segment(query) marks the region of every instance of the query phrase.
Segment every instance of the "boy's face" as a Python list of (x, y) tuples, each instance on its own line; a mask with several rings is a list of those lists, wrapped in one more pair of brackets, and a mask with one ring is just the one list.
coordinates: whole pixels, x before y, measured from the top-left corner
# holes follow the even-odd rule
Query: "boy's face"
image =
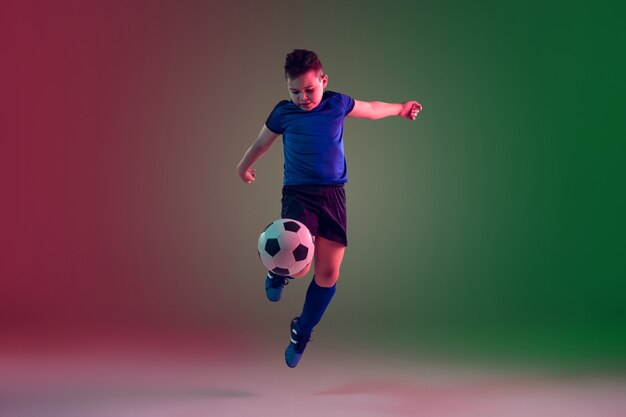
[(327, 85), (328, 80), (328, 76), (323, 74), (319, 71), (311, 70), (293, 79), (287, 78), (287, 85), (292, 102), (302, 110), (309, 111), (316, 107), (321, 101), (324, 89)]

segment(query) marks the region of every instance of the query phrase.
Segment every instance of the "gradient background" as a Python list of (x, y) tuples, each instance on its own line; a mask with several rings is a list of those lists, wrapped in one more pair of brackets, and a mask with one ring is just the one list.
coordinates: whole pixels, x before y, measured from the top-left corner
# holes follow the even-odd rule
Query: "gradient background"
[(284, 337), (288, 320), (299, 313), (307, 283), (294, 282), (279, 305), (269, 305), (262, 291), (264, 272), (255, 252), (259, 230), (279, 216), (283, 150), (279, 140), (257, 165), (258, 179), (252, 186), (242, 183), (234, 169), (277, 101), (288, 97), (282, 71), (285, 54), (296, 47), (316, 50), (329, 76), (329, 88), (363, 100), (398, 102), (416, 98), (424, 107), (415, 123), (395, 117), (377, 121), (347, 119), (344, 128), (350, 181), (348, 185), (349, 243), (336, 296), (317, 332), (318, 344), (397, 352), (599, 365), (615, 368), (626, 360), (626, 305), (624, 225), (624, 108), (623, 19), (602, 2), (531, 2), (395, 1), (391, 2), (195, 1), (64, 1), (3, 1), (0, 23), (2, 62), (0, 181), (2, 192), (0, 254), (0, 325), (6, 340), (63, 339), (60, 335), (147, 330), (204, 335), (215, 340), (231, 335), (263, 345), (265, 338)]

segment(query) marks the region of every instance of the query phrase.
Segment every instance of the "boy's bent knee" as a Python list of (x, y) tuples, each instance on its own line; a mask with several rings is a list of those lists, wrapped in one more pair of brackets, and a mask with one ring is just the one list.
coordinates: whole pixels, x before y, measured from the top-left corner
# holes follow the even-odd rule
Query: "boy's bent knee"
[(339, 278), (339, 274), (337, 270), (337, 272), (329, 273), (330, 274), (318, 273), (316, 271), (314, 278), (316, 283), (321, 287), (329, 288), (335, 285)]

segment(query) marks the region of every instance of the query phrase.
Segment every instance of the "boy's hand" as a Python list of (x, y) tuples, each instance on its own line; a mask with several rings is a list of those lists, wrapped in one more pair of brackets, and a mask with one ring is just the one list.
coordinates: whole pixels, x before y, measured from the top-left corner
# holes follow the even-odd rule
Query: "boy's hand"
[(256, 180), (256, 169), (250, 168), (248, 170), (242, 171), (238, 169), (238, 171), (239, 175), (243, 181), (249, 184)]
[(421, 111), (422, 107), (417, 101), (407, 101), (402, 104), (403, 106), (399, 116), (406, 118), (410, 120), (416, 120), (417, 114)]

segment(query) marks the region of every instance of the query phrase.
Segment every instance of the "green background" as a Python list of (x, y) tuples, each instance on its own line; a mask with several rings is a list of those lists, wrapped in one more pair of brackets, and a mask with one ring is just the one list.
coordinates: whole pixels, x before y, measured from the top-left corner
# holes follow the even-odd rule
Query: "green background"
[(2, 220), (8, 237), (2, 260), (1, 318), (5, 329), (72, 327), (84, 330), (100, 327), (170, 327), (201, 332), (253, 334), (257, 341), (283, 334), (289, 320), (299, 313), (309, 279), (291, 283), (280, 305), (269, 305), (263, 294), (264, 271), (256, 255), (256, 240), (263, 226), (279, 216), (283, 150), (279, 140), (257, 165), (257, 182), (247, 186), (238, 178), (235, 167), (276, 103), (288, 97), (282, 71), (285, 54), (295, 48), (316, 50), (329, 76), (329, 88), (363, 100), (398, 102), (414, 99), (424, 105), (417, 121), (346, 119), (344, 136), (350, 181), (348, 185), (349, 241), (336, 296), (316, 334), (325, 343), (396, 351), (589, 363), (623, 363), (626, 351), (624, 240), (624, 105), (623, 24), (616, 10), (604, 2), (498, 2), (494, 1), (292, 2), (60, 2), (10, 6), (4, 18), (12, 56), (4, 120), (4, 188), (10, 193)]

